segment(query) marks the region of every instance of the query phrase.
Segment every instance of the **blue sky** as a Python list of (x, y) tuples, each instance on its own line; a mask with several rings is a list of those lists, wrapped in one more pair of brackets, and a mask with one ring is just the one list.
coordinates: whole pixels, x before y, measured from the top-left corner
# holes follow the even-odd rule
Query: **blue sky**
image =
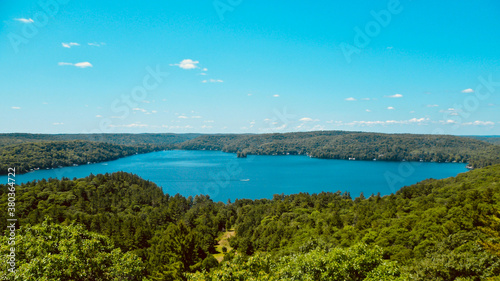
[(0, 2), (0, 132), (59, 133), (141, 133), (145, 132), (258, 133), (321, 130), (348, 130), (399, 133), (441, 133), (459, 135), (473, 134), (484, 135), (500, 134), (500, 3), (496, 1), (322, 1), (315, 3), (280, 1), (213, 0), (207, 1), (104, 1), (51, 0), (33, 1), (8, 0)]

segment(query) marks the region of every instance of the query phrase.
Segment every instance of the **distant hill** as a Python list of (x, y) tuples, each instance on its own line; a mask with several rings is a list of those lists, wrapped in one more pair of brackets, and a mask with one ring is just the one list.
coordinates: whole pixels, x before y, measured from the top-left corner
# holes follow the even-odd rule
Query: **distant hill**
[(219, 150), (227, 152), (260, 155), (308, 155), (312, 157), (331, 159), (346, 159), (392, 161), (423, 161), (471, 163), (475, 168), (500, 163), (500, 146), (467, 137), (462, 137), (447, 135), (395, 134), (337, 131), (318, 131), (314, 132), (252, 135), (246, 134), (204, 135), (175, 145), (180, 149), (193, 150)]
[(480, 140), (491, 143), (495, 144), (500, 145), (500, 136), (496, 135), (491, 135), (493, 136), (465, 136), (463, 137), (467, 137)]
[(159, 145), (176, 144), (199, 136), (202, 134), (174, 134), (170, 133), (154, 134), (39, 134), (17, 133), (11, 133), (7, 134), (0, 134), (0, 146), (31, 142), (58, 141), (64, 141), (77, 140), (90, 141), (103, 142), (120, 145), (152, 144)]

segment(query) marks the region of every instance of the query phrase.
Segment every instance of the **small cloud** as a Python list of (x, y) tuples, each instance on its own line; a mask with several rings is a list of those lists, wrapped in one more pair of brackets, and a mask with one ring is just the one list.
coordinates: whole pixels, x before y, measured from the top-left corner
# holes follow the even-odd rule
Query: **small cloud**
[(251, 96), (253, 95), (250, 93), (246, 95)]
[(372, 99), (369, 98), (363, 98), (360, 100), (368, 101)]
[(148, 111), (142, 108), (132, 108), (133, 111), (140, 111), (144, 113), (145, 113)]
[(29, 19), (23, 18), (15, 18), (14, 20), (24, 23), (32, 23), (34, 22), (30, 17)]
[(100, 115), (97, 115), (94, 117), (98, 118), (102, 118), (104, 116)]
[(202, 116), (191, 116), (191, 118), (198, 119), (202, 118)]
[(386, 108), (389, 110), (394, 110), (395, 108), (391, 106)]
[(463, 90), (460, 92), (465, 93), (472, 93), (475, 91), (473, 89), (469, 88)]
[(404, 96), (400, 94), (393, 94), (395, 95), (386, 96), (384, 97), (391, 98), (400, 98)]
[(208, 80), (203, 80), (202, 83), (222, 83), (223, 81), (224, 80), (216, 79), (210, 79)]
[(430, 104), (426, 106), (430, 108), (433, 107), (438, 107), (438, 105), (436, 104)]
[(276, 94), (274, 95), (272, 96), (277, 98), (278, 97), (280, 97), (280, 95)]
[(181, 63), (175, 64), (169, 64), (172, 66), (178, 66), (183, 69), (194, 69), (198, 68), (197, 64), (199, 64), (199, 61), (194, 61), (190, 59), (185, 59), (180, 62)]
[(394, 46), (389, 46), (385, 48), (388, 49), (389, 49), (389, 50), (394, 48), (392, 47)]
[(202, 71), (208, 71), (208, 69), (207, 68), (203, 68)]
[(80, 68), (94, 67), (93, 66), (91, 63), (87, 62), (83, 62), (72, 64), (74, 63), (63, 62), (59, 62), (58, 65), (61, 66), (74, 66)]
[(20, 107), (14, 106), (10, 107), (15, 110), (18, 110), (22, 108)]
[(61, 122), (59, 123), (55, 122), (57, 123), (53, 123), (53, 125), (63, 125), (65, 124)]
[(105, 45), (107, 45), (103, 42), (97, 43), (98, 42), (94, 42), (92, 43), (88, 43), (89, 46), (93, 46), (98, 47)]
[(87, 62), (82, 62), (74, 64), (75, 67), (84, 68), (89, 67), (93, 67), (93, 65), (91, 63)]
[(352, 97), (348, 97), (350, 98), (346, 98), (345, 100), (348, 101), (356, 101), (356, 99)]
[(299, 119), (299, 121), (306, 122), (317, 122), (321, 120), (317, 119), (313, 119), (308, 117), (304, 117), (304, 118)]
[(364, 110), (367, 112), (371, 112), (372, 111), (368, 109)]
[(495, 125), (495, 123), (491, 121), (481, 121), (477, 120), (477, 121), (465, 123), (461, 124), (466, 126), (468, 125), (479, 126), (491, 126)]
[(69, 43), (61, 43), (64, 48), (71, 48), (73, 46), (80, 46), (80, 45), (79, 43), (71, 42)]
[(149, 125), (145, 124), (141, 124), (141, 122), (136, 122), (134, 123), (122, 125), (108, 125), (111, 127), (117, 127), (132, 128), (145, 127), (149, 127)]
[(182, 116), (178, 116), (179, 119), (188, 119), (189, 117), (181, 115)]

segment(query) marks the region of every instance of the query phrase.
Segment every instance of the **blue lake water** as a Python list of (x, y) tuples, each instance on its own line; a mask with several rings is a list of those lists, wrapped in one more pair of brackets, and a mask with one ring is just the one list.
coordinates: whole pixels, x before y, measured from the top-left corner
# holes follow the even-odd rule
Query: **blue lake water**
[[(403, 186), (410, 185), (428, 178), (442, 179), (467, 171), (466, 164), (458, 163), (389, 162), (375, 161), (353, 161), (310, 158), (306, 156), (248, 156), (248, 158), (236, 158), (235, 154), (216, 151), (189, 151), (175, 150), (156, 152), (132, 156), (108, 162), (47, 170), (40, 170), (16, 176), (16, 184), (44, 178), (79, 178), (94, 174), (110, 173), (120, 171), (133, 173), (162, 187), (164, 192), (172, 195), (179, 193), (184, 196), (207, 194), (216, 201), (223, 201), (246, 198), (250, 199), (271, 198), (275, 194), (291, 194), (303, 192), (314, 193), (325, 191), (348, 191), (354, 199), (362, 192), (367, 197), (378, 192), (384, 195), (394, 193)], [(0, 182), (7, 183), (7, 176), (0, 176)]]

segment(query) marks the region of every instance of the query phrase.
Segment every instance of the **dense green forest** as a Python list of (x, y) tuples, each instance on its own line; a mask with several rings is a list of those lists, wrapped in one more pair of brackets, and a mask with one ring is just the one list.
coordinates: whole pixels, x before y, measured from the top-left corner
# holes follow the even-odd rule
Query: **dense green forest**
[(30, 142), (13, 145), (8, 145), (0, 147), (0, 174), (7, 174), (8, 168), (15, 167), (18, 174), (24, 173), (34, 169), (40, 169), (55, 168), (63, 166), (79, 165), (96, 162), (100, 162), (114, 160), (122, 157), (159, 150), (165, 146), (147, 145), (141, 145), (129, 146), (87, 141), (45, 141), (43, 142)]
[(334, 159), (346, 159), (353, 158), (357, 160), (408, 161), (462, 162), (469, 163), (477, 168), (500, 163), (500, 146), (469, 138), (446, 135), (389, 134), (340, 131), (320, 131), (316, 132), (274, 134), (244, 135), (239, 134), (229, 135), (204, 135), (178, 144), (177, 148), (191, 150), (219, 150), (227, 152), (261, 155), (308, 155), (312, 157)]
[(155, 134), (124, 134), (126, 133), (118, 134), (39, 134), (17, 133), (5, 134), (0, 134), (0, 146), (11, 145), (32, 142), (63, 141), (72, 141), (76, 140), (102, 142), (120, 145), (142, 145), (147, 144), (160, 146), (178, 143), (200, 136), (200, 134), (175, 134), (171, 133)]
[[(353, 198), (346, 192), (326, 192), (314, 194), (275, 195), (273, 199), (248, 200), (243, 199), (225, 203), (212, 201), (208, 196), (185, 197), (164, 194), (159, 187), (134, 175), (121, 172), (78, 179), (42, 180), (16, 186), (16, 215), (19, 219), (17, 258), (18, 280), (82, 280), (97, 280), (95, 274), (99, 273), (100, 280), (481, 280), (500, 275), (500, 164), (460, 174), (456, 177), (440, 180), (428, 180), (403, 188), (395, 194), (387, 196), (370, 195)], [(229, 239), (233, 250), (227, 253), (220, 265), (214, 258), (217, 237), (229, 228), (236, 228), (236, 237)], [(0, 188), (0, 209), (7, 210), (9, 187), (3, 184)], [(6, 232), (0, 239), (0, 254), (4, 257), (9, 251)], [(0, 228), (7, 229), (7, 212), (0, 212)], [(2, 263), (1, 278), (7, 278), (7, 263)], [(93, 271), (84, 266), (91, 264)]]

